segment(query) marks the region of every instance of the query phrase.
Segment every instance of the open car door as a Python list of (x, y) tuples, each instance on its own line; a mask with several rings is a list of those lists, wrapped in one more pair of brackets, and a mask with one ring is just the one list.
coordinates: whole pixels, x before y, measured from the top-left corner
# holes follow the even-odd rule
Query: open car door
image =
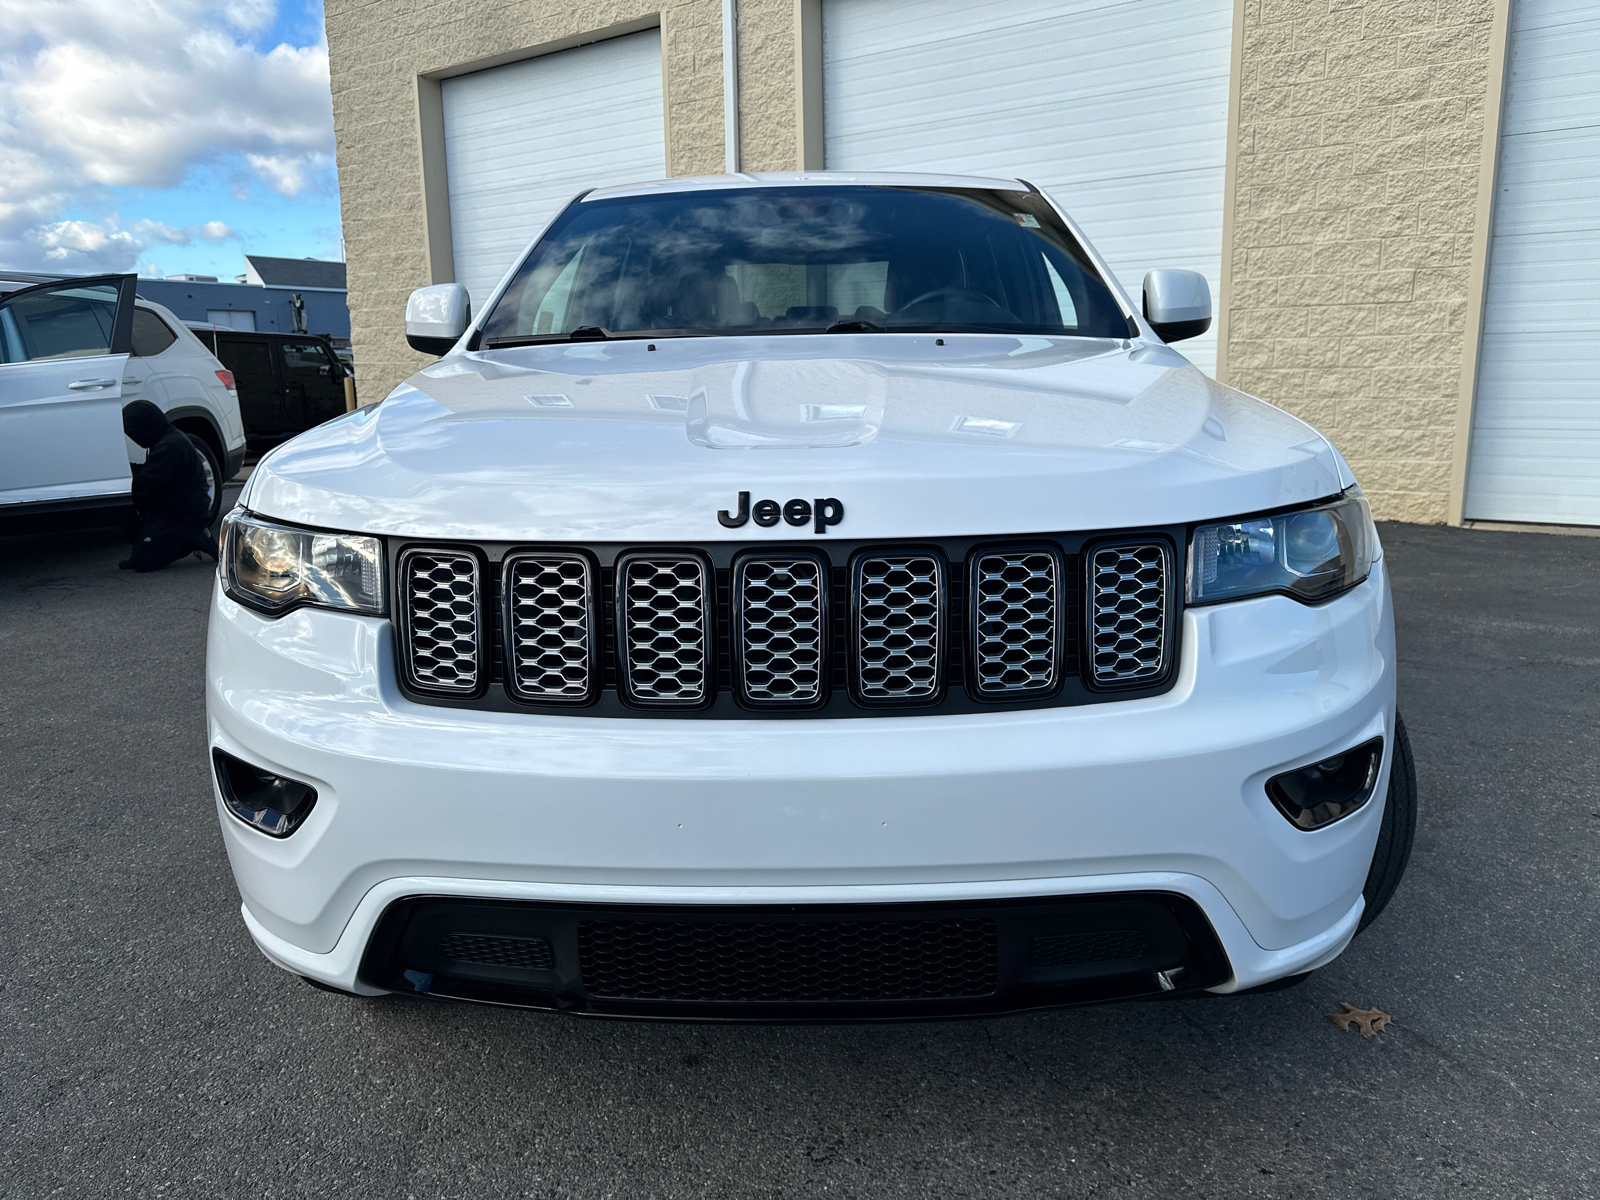
[(136, 276), (108, 275), (42, 284), (12, 292), (0, 300), (0, 513), (10, 506), (126, 495), (132, 486), (120, 412), (123, 374), (130, 352)]

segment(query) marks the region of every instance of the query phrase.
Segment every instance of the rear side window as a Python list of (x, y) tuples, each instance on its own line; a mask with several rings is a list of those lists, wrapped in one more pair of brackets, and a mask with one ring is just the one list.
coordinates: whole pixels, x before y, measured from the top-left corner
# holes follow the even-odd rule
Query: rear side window
[(300, 343), (286, 342), (281, 345), (286, 371), (290, 377), (317, 377), (328, 379), (332, 377), (332, 364), (329, 356), (320, 343)]
[(141, 308), (135, 308), (132, 323), (132, 354), (138, 357), (152, 357), (163, 352), (176, 341), (176, 335), (154, 312)]

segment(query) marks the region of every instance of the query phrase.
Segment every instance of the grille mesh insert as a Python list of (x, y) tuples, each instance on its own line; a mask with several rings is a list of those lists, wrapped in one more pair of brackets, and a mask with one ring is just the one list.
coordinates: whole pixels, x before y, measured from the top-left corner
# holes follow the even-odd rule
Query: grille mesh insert
[(1042, 936), (1033, 939), (1030, 950), (1030, 964), (1040, 967), (1063, 966), (1136, 959), (1150, 952), (1149, 938), (1143, 932), (1136, 930), (1110, 930), (1102, 931)]
[(577, 555), (540, 555), (519, 556), (507, 564), (504, 585), (507, 597), (507, 654), (511, 687), (517, 695), (530, 700), (581, 702), (591, 697), (596, 683), (594, 661), (594, 606), (592, 570), (587, 558)]
[(477, 689), (480, 671), (479, 646), (482, 624), (477, 558), (471, 554), (436, 551), (416, 551), (407, 555), (401, 572), (408, 619), (408, 670), (412, 683), (421, 688), (450, 693), (469, 693)]
[(579, 927), (579, 954), (584, 988), (598, 997), (743, 1002), (937, 999), (989, 995), (998, 987), (998, 935), (993, 920), (951, 918), (929, 920), (791, 923), (726, 922), (583, 921)]
[(625, 682), (632, 698), (655, 703), (697, 704), (709, 697), (709, 584), (706, 565), (695, 557), (650, 555), (626, 559), (620, 573), (618, 605), (625, 647)]
[(824, 662), (825, 575), (820, 561), (809, 556), (747, 558), (739, 563), (737, 582), (740, 652), (743, 668), (740, 683), (745, 698), (757, 702), (807, 704), (821, 699)]
[(1094, 681), (1101, 684), (1124, 684), (1157, 678), (1166, 670), (1167, 550), (1159, 544), (1100, 547), (1093, 552), (1089, 572), (1091, 650)]
[(459, 932), (445, 935), (438, 943), (439, 953), (446, 958), (457, 962), (535, 970), (549, 970), (554, 966), (550, 943), (545, 939), (468, 934)]
[(943, 669), (941, 648), (944, 616), (944, 580), (941, 560), (931, 555), (908, 554), (866, 557), (858, 560), (856, 568), (856, 612), (855, 629), (858, 689), (862, 698), (877, 701), (929, 699), (939, 694)]
[(1057, 555), (1041, 549), (985, 553), (974, 562), (973, 601), (974, 668), (979, 692), (987, 696), (1019, 695), (1050, 690), (1058, 683), (1060, 624), (1060, 564)]

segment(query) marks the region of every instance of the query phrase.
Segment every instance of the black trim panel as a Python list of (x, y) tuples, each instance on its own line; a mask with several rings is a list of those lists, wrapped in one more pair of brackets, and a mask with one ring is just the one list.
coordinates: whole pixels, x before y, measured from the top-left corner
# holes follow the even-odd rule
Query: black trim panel
[[(1228, 980), (1231, 970), (1220, 942), (1200, 907), (1187, 897), (1161, 891), (937, 904), (706, 906), (587, 905), (420, 896), (395, 901), (384, 911), (369, 941), (358, 976), (363, 983), (390, 991), (608, 1017), (687, 1021), (816, 1023), (976, 1017), (1112, 1000), (1193, 994)], [(991, 923), (999, 943), (993, 985), (985, 994), (914, 1000), (804, 1000), (650, 999), (593, 995), (586, 986), (580, 954), (580, 926), (596, 921), (688, 925), (712, 935), (742, 927), (810, 926), (955, 919)], [(454, 959), (444, 951), (462, 936), (520, 943), (545, 941), (551, 950), (549, 969)], [(754, 956), (734, 954), (727, 967), (746, 980), (771, 969), (767, 952)], [(821, 965), (848, 971), (847, 956)], [(1060, 954), (1063, 941), (1082, 948), (1078, 954)]]

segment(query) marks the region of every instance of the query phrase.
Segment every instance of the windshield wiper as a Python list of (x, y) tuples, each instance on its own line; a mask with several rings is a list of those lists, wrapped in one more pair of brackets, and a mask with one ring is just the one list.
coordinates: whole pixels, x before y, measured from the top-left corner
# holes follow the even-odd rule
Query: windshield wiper
[(838, 320), (822, 331), (829, 334), (838, 333), (863, 333), (884, 332), (883, 327), (866, 320), (853, 318)]
[(484, 345), (490, 349), (590, 340), (609, 340), (614, 336), (599, 326), (578, 326), (570, 332), (562, 333), (517, 335), (486, 338)]

